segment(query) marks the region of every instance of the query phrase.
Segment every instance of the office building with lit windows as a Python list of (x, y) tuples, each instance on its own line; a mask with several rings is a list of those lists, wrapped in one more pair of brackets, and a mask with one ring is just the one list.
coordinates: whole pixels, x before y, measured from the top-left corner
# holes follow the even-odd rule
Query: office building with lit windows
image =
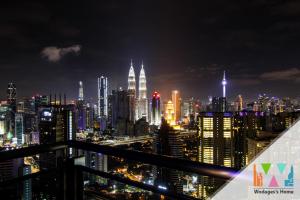
[[(234, 166), (233, 125), (233, 117), (232, 113), (214, 112), (200, 112), (197, 118), (198, 126), (198, 161), (201, 162), (211, 164), (220, 165), (228, 167), (232, 167)], [(206, 197), (208, 195), (206, 190), (211, 189), (217, 185), (222, 183), (221, 181), (213, 178), (207, 177), (201, 177), (197, 189), (198, 196)]]
[(21, 145), (24, 144), (25, 139), (24, 136), (24, 131), (23, 114), (21, 113), (16, 113), (15, 116), (15, 136), (17, 139), (17, 145)]
[(163, 114), (164, 118), (167, 122), (170, 125), (174, 125), (176, 124), (175, 119), (175, 115), (174, 106), (172, 102), (172, 101), (169, 100), (168, 102), (164, 103), (164, 109)]
[[(162, 120), (161, 128), (157, 131), (154, 134), (153, 148), (155, 153), (164, 155), (168, 155), (173, 157), (183, 159), (183, 141), (181, 133), (179, 130), (175, 130), (164, 120)], [(174, 170), (172, 169), (162, 168), (158, 166), (153, 167), (154, 184), (159, 188), (165, 188), (170, 191), (175, 191), (180, 194), (183, 190), (183, 186), (181, 178), (183, 174), (181, 171)]]
[(212, 111), (215, 112), (226, 112), (227, 110), (227, 106), (226, 97), (213, 97), (212, 102)]
[(78, 99), (76, 103), (76, 110), (77, 126), (77, 130), (80, 132), (86, 130), (86, 105), (84, 99), (83, 86), (83, 82), (81, 81), (79, 81), (79, 92)]
[(98, 112), (98, 117), (100, 118), (107, 117), (108, 113), (108, 81), (107, 77), (101, 76), (102, 77), (98, 78)]
[(228, 167), (234, 167), (233, 148), (233, 117), (232, 113), (204, 112), (199, 113), (198, 119), (198, 123), (199, 131), (198, 136), (200, 141), (199, 150), (199, 154), (198, 161), (206, 163), (220, 165)]
[(152, 96), (151, 107), (151, 124), (158, 126), (161, 124), (161, 112), (160, 105), (161, 107), (160, 102), (160, 94), (158, 92), (154, 92)]

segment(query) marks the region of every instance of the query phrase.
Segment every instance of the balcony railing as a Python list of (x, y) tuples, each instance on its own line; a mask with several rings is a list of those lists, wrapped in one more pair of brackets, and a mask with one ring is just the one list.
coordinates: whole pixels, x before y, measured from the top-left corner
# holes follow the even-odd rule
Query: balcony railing
[[(232, 178), (237, 174), (237, 170), (231, 168), (209, 164), (180, 159), (168, 156), (162, 155), (151, 154), (137, 151), (120, 149), (115, 147), (100, 145), (78, 141), (67, 141), (69, 142), (43, 145), (40, 145), (0, 152), (0, 162), (13, 159), (31, 156), (39, 154), (57, 151), (63, 151), (65, 156), (67, 153), (69, 148), (84, 150), (135, 161), (143, 163), (182, 171), (196, 174), (202, 176), (206, 176), (224, 180), (228, 180)], [(103, 171), (99, 171), (85, 166), (76, 165), (74, 161), (76, 158), (70, 158), (66, 156), (64, 158), (63, 164), (55, 169), (45, 170), (40, 170), (39, 172), (26, 175), (9, 180), (7, 180), (0, 182), (0, 191), (3, 186), (10, 184), (20, 183), (26, 180), (37, 178), (43, 180), (43, 176), (54, 174), (64, 176), (59, 178), (62, 189), (60, 192), (60, 197), (57, 199), (72, 199), (79, 200), (83, 199), (84, 193), (84, 188), (83, 173), (87, 173), (96, 175), (106, 179), (115, 181), (151, 192), (159, 195), (163, 195), (172, 199), (196, 199), (184, 194), (180, 194), (166, 190), (162, 190), (155, 186), (146, 184)]]

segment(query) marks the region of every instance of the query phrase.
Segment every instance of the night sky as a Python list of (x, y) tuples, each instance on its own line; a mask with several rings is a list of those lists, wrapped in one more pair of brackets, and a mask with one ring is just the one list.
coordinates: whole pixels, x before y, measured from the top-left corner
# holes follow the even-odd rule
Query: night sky
[(97, 94), (97, 77), (103, 75), (109, 78), (110, 90), (121, 86), (126, 89), (130, 60), (132, 57), (137, 77), (143, 59), (148, 85), (148, 93), (158, 89), (164, 99), (169, 98), (171, 89), (179, 89), (184, 97), (198, 97), (205, 101), (209, 95), (221, 96), (221, 82), (223, 70), (226, 70), (228, 79), (228, 96), (232, 99), (240, 93), (247, 99), (254, 99), (261, 93), (282, 97), (287, 96), (296, 97), (300, 95), (300, 1), (277, 0), (209, 1), (107, 1), (42, 1), (12, 1), (8, 4), (2, 2), (0, 8), (0, 97), (5, 98), (7, 83), (13, 81), (17, 86), (18, 97), (29, 96), (37, 93), (46, 94), (57, 92), (67, 93), (68, 98), (76, 98), (78, 94), (78, 81), (83, 80), (85, 97), (95, 99)]

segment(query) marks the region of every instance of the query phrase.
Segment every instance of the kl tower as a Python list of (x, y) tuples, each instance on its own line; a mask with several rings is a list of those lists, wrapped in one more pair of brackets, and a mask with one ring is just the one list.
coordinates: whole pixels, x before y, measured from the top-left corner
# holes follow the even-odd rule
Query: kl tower
[(223, 97), (226, 98), (226, 87), (227, 83), (225, 75), (225, 71), (224, 71), (222, 83), (223, 89)]

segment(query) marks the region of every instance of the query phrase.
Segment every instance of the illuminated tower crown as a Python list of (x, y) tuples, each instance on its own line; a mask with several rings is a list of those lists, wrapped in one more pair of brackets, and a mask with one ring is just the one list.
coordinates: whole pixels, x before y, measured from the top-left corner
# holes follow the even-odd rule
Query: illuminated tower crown
[(223, 97), (226, 97), (226, 87), (227, 83), (225, 75), (225, 71), (224, 71), (222, 83), (223, 89)]
[(81, 81), (79, 81), (79, 96), (78, 100), (83, 101), (84, 100), (83, 89), (83, 82)]
[(145, 72), (143, 66), (143, 62), (142, 64), (139, 77), (139, 99), (143, 99), (147, 98), (147, 94), (145, 93), (147, 93), (146, 80)]
[(131, 64), (128, 77), (128, 90), (131, 90), (136, 91), (136, 87), (135, 74), (132, 61), (131, 59)]

